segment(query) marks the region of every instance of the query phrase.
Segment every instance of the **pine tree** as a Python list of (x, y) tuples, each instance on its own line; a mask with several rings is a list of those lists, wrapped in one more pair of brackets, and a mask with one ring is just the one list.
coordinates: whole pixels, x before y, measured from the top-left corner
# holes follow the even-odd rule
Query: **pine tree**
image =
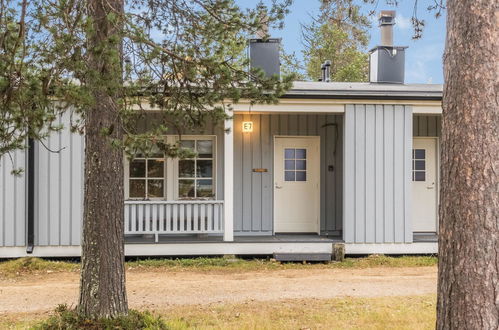
[(305, 70), (309, 79), (317, 81), (321, 78), (321, 65), (327, 60), (331, 61), (331, 81), (355, 82), (368, 80), (368, 57), (366, 48), (369, 42), (368, 29), (370, 24), (367, 16), (361, 14), (359, 6), (354, 4), (351, 0), (321, 0), (320, 14), (314, 18), (312, 24), (304, 25), (302, 31), (304, 47), (303, 53)]
[[(292, 77), (266, 77), (260, 69), (247, 70), (248, 60), (245, 55), (248, 38), (264, 25), (279, 26), (290, 2), (286, 0), (268, 7), (261, 4), (251, 10), (242, 10), (231, 0), (119, 0), (77, 0), (24, 2), (22, 7), (9, 0), (0, 0), (0, 44), (10, 53), (0, 53), (1, 59), (13, 57), (8, 63), (0, 62), (0, 92), (3, 118), (0, 122), (0, 137), (8, 146), (0, 150), (12, 150), (23, 145), (26, 134), (41, 137), (60, 111), (73, 111), (72, 129), (85, 134), (85, 181), (81, 278), (78, 311), (82, 316), (90, 318), (111, 317), (126, 314), (128, 310), (125, 287), (123, 205), (123, 152), (130, 156), (138, 152), (147, 154), (154, 146), (161, 147), (169, 156), (178, 154), (178, 145), (166, 145), (156, 143), (168, 130), (166, 122), (173, 122), (184, 128), (202, 127), (208, 120), (217, 121), (226, 119), (226, 109), (242, 98), (261, 103), (274, 103), (291, 85)], [(138, 133), (135, 125), (144, 107), (154, 108), (161, 117), (148, 131)], [(20, 22), (31, 22), (15, 25), (18, 17), (27, 17)], [(38, 115), (32, 119), (32, 112)]]

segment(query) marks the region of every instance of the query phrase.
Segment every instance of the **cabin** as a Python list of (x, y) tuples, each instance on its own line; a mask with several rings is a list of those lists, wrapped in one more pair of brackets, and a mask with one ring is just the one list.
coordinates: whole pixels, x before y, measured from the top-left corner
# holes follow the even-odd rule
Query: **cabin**
[[(124, 177), (125, 195), (124, 210), (125, 255), (130, 256), (258, 255), (295, 254), (323, 255), (330, 259), (335, 244), (344, 244), (346, 254), (437, 254), (439, 181), (442, 84), (404, 84), (404, 54), (407, 48), (393, 46), (391, 35), (394, 15), (386, 12), (381, 18), (382, 44), (370, 51), (370, 81), (365, 83), (329, 82), (326, 62), (323, 68), (323, 80), (318, 82), (296, 82), (277, 105), (253, 105), (242, 100), (229, 114), (233, 119), (220, 123), (208, 123), (205, 128), (182, 135), (164, 135), (166, 143), (180, 140), (181, 146), (195, 151), (195, 157), (186, 159), (167, 158), (159, 152), (148, 157), (138, 157), (130, 161), (124, 157)], [(75, 257), (81, 254), (81, 233), (83, 209), (84, 137), (70, 132), (66, 124), (65, 129), (52, 134), (43, 144), (30, 141), (28, 149), (0, 159), (0, 258), (29, 256), (52, 257)], [(250, 45), (251, 65), (260, 66), (267, 72), (275, 73), (279, 54), (274, 40), (253, 39)], [(152, 108), (138, 125), (143, 128), (155, 120), (155, 112)], [(22, 176), (11, 176), (11, 170), (18, 167), (27, 169)], [(69, 122), (69, 114), (58, 118), (61, 124)], [(53, 154), (48, 149), (62, 151)]]

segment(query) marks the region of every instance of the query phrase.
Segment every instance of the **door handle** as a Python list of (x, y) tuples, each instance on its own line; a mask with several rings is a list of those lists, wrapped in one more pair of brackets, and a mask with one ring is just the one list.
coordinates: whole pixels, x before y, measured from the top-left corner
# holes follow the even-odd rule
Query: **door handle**
[(277, 189), (282, 189), (283, 187), (276, 184), (275, 187)]
[(434, 181), (432, 184), (426, 187), (428, 189), (433, 189), (435, 185)]

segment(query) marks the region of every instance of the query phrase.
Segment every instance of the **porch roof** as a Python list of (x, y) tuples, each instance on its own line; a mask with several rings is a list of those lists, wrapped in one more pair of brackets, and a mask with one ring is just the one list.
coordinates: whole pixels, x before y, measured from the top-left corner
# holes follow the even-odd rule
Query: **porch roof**
[(287, 98), (303, 98), (348, 99), (388, 99), (392, 100), (396, 99), (407, 100), (442, 100), (443, 84), (399, 84), (377, 83), (345, 82), (313, 82), (295, 81), (293, 87), (282, 97)]

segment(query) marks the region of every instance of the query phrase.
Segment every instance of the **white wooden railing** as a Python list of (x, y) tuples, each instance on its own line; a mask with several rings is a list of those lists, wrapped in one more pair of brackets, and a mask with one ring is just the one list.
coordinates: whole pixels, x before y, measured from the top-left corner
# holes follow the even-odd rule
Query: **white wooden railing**
[(124, 217), (125, 223), (125, 234), (154, 234), (157, 243), (159, 234), (190, 234), (213, 233), (223, 233), (223, 201), (212, 200), (194, 201), (125, 201)]

